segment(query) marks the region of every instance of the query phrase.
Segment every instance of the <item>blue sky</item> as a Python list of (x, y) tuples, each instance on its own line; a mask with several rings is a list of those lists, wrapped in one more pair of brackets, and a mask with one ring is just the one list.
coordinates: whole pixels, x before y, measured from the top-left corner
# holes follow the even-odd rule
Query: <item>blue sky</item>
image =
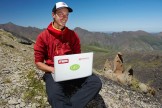
[[(74, 29), (76, 27), (80, 27), (87, 30), (92, 31), (102, 31), (106, 32), (111, 31), (130, 31), (143, 30), (149, 32), (162, 32), (162, 0), (61, 0), (67, 3), (73, 10), (73, 11), (74, 12), (69, 15), (69, 20), (67, 24), (67, 25), (70, 29)], [(59, 0), (0, 0), (0, 24), (3, 24), (8, 22), (12, 22), (15, 24), (26, 27), (29, 26), (40, 28), (46, 28), (48, 25), (52, 20), (51, 11), (53, 7), (56, 2), (61, 1)]]

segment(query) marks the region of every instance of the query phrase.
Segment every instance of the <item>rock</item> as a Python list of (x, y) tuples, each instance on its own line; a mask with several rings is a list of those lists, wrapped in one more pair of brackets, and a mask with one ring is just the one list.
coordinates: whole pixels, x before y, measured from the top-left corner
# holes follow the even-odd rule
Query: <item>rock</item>
[[(140, 90), (140, 92), (146, 93), (147, 95), (147, 93), (153, 95), (155, 95), (155, 90), (152, 88), (143, 83), (138, 82), (138, 83), (136, 82), (134, 83), (135, 79), (133, 77), (133, 70), (131, 66), (129, 66), (126, 68), (124, 68), (124, 65), (122, 55), (119, 51), (118, 53), (115, 57), (113, 62), (114, 64), (114, 66), (111, 65), (112, 62), (108, 60), (106, 60), (103, 71), (104, 75), (108, 78), (114, 81), (127, 86), (133, 86)], [(134, 86), (133, 84), (135, 84), (136, 83), (138, 85)], [(111, 71), (112, 67), (114, 67), (113, 70), (112, 69)]]
[(142, 92), (147, 93), (148, 91), (148, 86), (143, 83), (139, 83), (139, 87)]
[(10, 105), (17, 105), (18, 103), (17, 99), (14, 98), (8, 101), (9, 106)]
[(103, 71), (113, 70), (113, 63), (107, 59), (104, 65)]
[[(113, 66), (111, 64), (112, 62), (108, 60), (106, 60), (104, 67), (104, 74), (110, 79), (114, 81), (116, 81), (125, 85), (131, 85), (131, 83), (133, 75), (133, 69), (130, 67), (132, 66), (130, 66), (125, 69), (124, 67), (123, 60), (121, 52), (117, 52), (119, 53), (115, 56), (113, 63), (114, 63)], [(113, 69), (111, 68), (114, 67)]]
[(113, 72), (118, 75), (118, 74), (122, 74), (124, 71), (123, 60), (121, 52), (118, 52), (118, 53), (114, 59), (113, 64), (114, 62), (114, 67)]
[(25, 102), (21, 102), (20, 105), (21, 108), (25, 107), (26, 106)]

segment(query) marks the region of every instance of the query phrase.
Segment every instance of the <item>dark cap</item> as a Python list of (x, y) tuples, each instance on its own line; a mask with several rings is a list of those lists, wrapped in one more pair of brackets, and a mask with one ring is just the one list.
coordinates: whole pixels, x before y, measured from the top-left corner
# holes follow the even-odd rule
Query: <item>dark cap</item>
[(52, 12), (56, 12), (56, 10), (64, 7), (68, 9), (70, 11), (68, 12), (73, 12), (72, 8), (69, 7), (66, 3), (62, 2), (57, 2), (54, 7), (53, 6)]

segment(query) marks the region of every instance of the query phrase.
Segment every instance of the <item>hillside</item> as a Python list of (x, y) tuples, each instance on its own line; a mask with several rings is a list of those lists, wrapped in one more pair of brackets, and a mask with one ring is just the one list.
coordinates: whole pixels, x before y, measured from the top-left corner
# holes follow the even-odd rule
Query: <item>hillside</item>
[(127, 52), (142, 51), (146, 51), (161, 50), (162, 48), (162, 38), (159, 33), (155, 35), (155, 34), (148, 33), (144, 31), (138, 30), (140, 31), (131, 31), (115, 32), (111, 33), (113, 34), (108, 34), (100, 32), (92, 32), (79, 28), (75, 28), (74, 30), (76, 31), (81, 39), (81, 41), (83, 44), (92, 45), (105, 48), (110, 48), (115, 50), (119, 50)]
[[(16, 38), (10, 33), (0, 29), (0, 85), (1, 83), (0, 90), (0, 107), (5, 108), (9, 107), (12, 108), (50, 108), (47, 102), (46, 96), (45, 93), (44, 82), (40, 79), (42, 74), (42, 72), (36, 69), (33, 60), (33, 45), (28, 45), (17, 42), (17, 38)], [(159, 100), (154, 97), (143, 94), (133, 90), (125, 86), (123, 86), (105, 78), (104, 76), (98, 74), (101, 79), (103, 83), (103, 85), (102, 89), (99, 94), (87, 107), (88, 108), (122, 108), (160, 108), (161, 104)], [(96, 51), (100, 51), (102, 49), (93, 49)]]
[(20, 37), (21, 36), (28, 39), (33, 40), (35, 40), (37, 36), (42, 30), (43, 29), (39, 29), (34, 27), (24, 27), (14, 24), (11, 22), (4, 24), (0, 24), (0, 29), (5, 29), (3, 30), (8, 31), (14, 34), (14, 36), (19, 36)]

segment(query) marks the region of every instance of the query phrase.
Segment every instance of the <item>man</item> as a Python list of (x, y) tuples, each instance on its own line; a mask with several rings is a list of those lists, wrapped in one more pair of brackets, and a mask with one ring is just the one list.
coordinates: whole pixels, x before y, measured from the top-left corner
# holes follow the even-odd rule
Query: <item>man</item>
[[(46, 30), (39, 34), (35, 43), (34, 48), (35, 63), (38, 69), (39, 69), (45, 72), (44, 76), (43, 77), (46, 84), (46, 91), (48, 96), (48, 100), (52, 108), (83, 108), (97, 95), (101, 88), (102, 84), (100, 80), (97, 76), (93, 75), (89, 76), (89, 77), (72, 80), (69, 81), (55, 82), (52, 77), (51, 73), (54, 73), (54, 66), (53, 57), (58, 55), (73, 54), (81, 53), (80, 46), (80, 41), (76, 33), (66, 27), (66, 21), (67, 23), (69, 13), (73, 11), (66, 3), (62, 2), (57, 2), (52, 10), (52, 16), (54, 20), (54, 21), (50, 23)], [(77, 89), (73, 94), (69, 96), (69, 90), (72, 91), (71, 87), (77, 87)]]

